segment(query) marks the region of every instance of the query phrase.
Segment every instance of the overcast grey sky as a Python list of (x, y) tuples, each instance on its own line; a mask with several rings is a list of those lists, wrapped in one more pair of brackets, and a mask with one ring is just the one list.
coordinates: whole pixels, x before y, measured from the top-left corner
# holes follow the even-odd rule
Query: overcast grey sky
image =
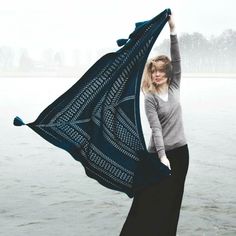
[[(224, 29), (236, 29), (236, 16), (235, 12), (236, 0), (213, 1), (201, 0), (141, 0), (137, 1), (117, 0), (100, 0), (98, 1), (82, 0), (10, 0), (6, 1), (0, 0), (0, 27), (1, 31), (0, 46), (6, 45), (15, 48), (28, 48), (31, 52), (51, 47), (60, 50), (68, 50), (76, 48), (104, 48), (112, 48), (116, 47), (115, 39), (122, 38), (126, 38), (134, 28), (134, 23), (138, 21), (147, 20), (155, 16), (166, 8), (171, 8), (175, 16), (176, 24), (178, 33), (186, 32), (190, 33), (195, 32), (200, 32), (207, 36), (220, 34)], [(160, 40), (167, 37), (169, 32), (167, 25), (161, 34)]]

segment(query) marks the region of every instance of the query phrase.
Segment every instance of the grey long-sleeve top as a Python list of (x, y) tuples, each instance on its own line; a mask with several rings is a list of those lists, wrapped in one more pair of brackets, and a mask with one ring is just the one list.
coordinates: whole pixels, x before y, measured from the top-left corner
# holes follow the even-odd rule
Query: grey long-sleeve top
[(179, 147), (187, 143), (184, 131), (182, 116), (182, 111), (180, 101), (180, 91), (181, 69), (181, 62), (178, 42), (177, 35), (170, 35), (171, 43), (171, 62), (173, 67), (173, 71), (171, 81), (168, 90), (168, 101), (165, 101), (156, 94), (158, 93), (150, 93), (145, 94), (145, 110), (152, 132), (148, 148), (148, 152), (157, 152), (159, 158), (164, 155), (166, 151)]

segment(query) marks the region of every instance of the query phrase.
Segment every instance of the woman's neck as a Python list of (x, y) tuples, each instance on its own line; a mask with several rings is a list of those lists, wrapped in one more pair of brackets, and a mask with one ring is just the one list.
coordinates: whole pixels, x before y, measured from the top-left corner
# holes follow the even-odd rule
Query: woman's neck
[(168, 93), (168, 87), (169, 87), (168, 83), (163, 83), (165, 84), (159, 85), (156, 87), (156, 92), (159, 94), (164, 94)]

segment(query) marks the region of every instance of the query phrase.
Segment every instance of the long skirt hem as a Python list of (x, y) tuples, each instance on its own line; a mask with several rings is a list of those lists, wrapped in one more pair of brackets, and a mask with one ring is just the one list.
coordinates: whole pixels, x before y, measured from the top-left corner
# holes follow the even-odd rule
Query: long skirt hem
[(183, 197), (185, 180), (189, 164), (189, 155), (188, 144), (185, 145), (166, 152), (166, 155), (170, 162), (171, 170), (171, 176), (168, 177), (154, 184), (135, 194), (131, 207), (125, 222), (121, 231), (120, 236), (176, 236), (178, 221)]

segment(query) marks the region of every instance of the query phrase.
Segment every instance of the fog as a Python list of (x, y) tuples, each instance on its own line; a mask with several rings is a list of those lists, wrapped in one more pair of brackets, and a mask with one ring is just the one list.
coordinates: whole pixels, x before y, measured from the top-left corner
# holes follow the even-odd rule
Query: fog
[[(213, 2), (201, 0), (197, 1), (191, 0), (169, 0), (163, 1), (159, 0), (141, 1), (135, 2), (122, 0), (118, 1), (113, 0), (89, 1), (62, 0), (58, 1), (53, 0), (47, 1), (24, 0), (20, 1), (14, 0), (6, 1), (0, 0), (1, 5), (0, 14), (0, 26), (1, 30), (0, 45), (0, 76), (20, 76), (29, 71), (34, 76), (69, 75), (74, 76), (82, 73), (101, 56), (108, 52), (117, 50), (116, 40), (120, 38), (127, 38), (134, 28), (135, 22), (139, 21), (148, 20), (167, 8), (171, 8), (175, 18), (177, 34), (181, 37), (181, 48), (184, 72), (223, 72), (230, 73), (234, 72), (235, 41), (236, 17), (234, 10), (236, 5), (235, 1), (229, 0)], [(165, 45), (169, 37), (168, 23), (161, 33), (154, 48), (158, 48), (165, 52), (169, 49)], [(196, 63), (197, 67), (193, 68)]]

